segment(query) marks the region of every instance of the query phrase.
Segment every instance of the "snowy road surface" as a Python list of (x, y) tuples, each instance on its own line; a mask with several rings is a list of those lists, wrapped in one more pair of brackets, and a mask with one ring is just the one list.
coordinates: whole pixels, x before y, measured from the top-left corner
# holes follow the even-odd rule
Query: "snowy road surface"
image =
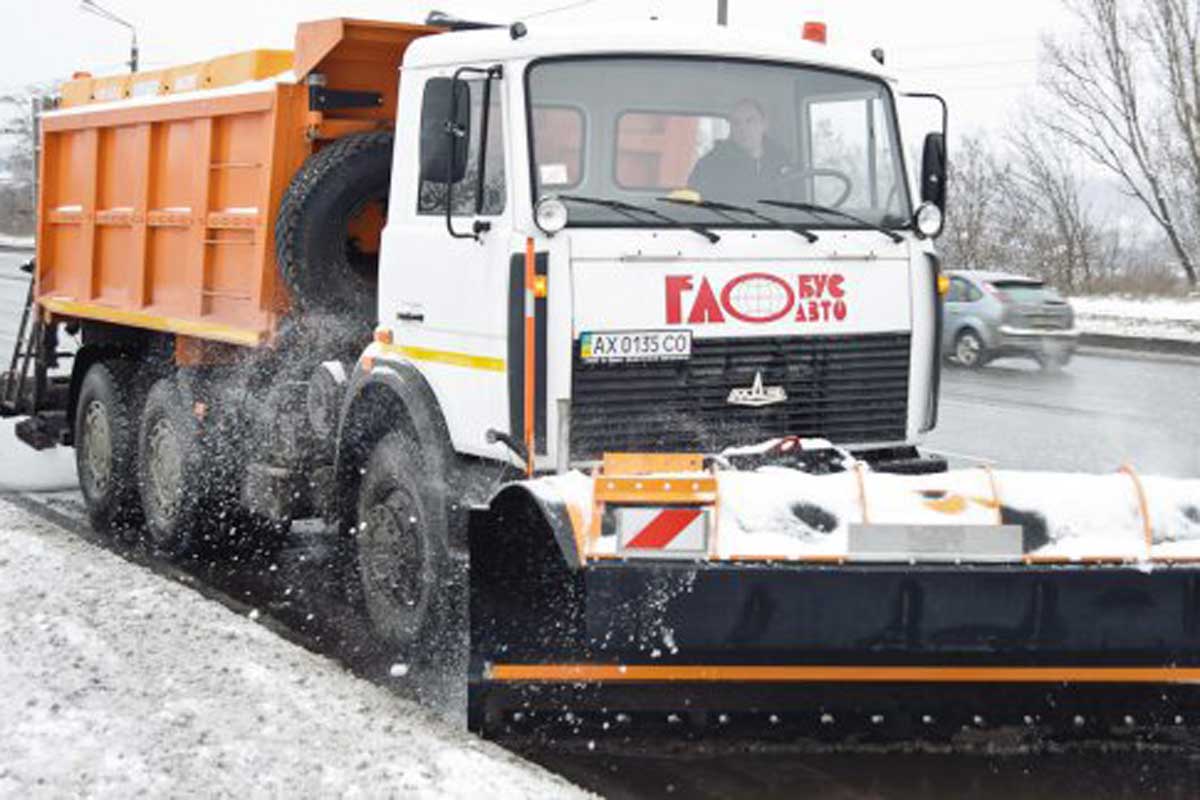
[[(939, 423), (926, 445), (953, 455), (966, 455), (1003, 468), (1061, 471), (1108, 472), (1129, 461), (1142, 473), (1178, 477), (1200, 477), (1200, 430), (1195, 417), (1200, 390), (1200, 359), (1141, 357), (1137, 354), (1115, 354), (1111, 356), (1077, 355), (1061, 373), (1041, 373), (1033, 363), (1007, 358), (974, 372), (951, 366), (944, 368)], [(953, 464), (970, 465), (973, 459), (951, 458)]]
[(185, 588), (93, 546), (0, 500), (0, 746), (0, 796), (181, 796), (560, 797), (583, 796), (575, 787), (499, 748), (447, 726), (416, 705), (348, 674), (341, 666), (284, 641), (261, 626)]

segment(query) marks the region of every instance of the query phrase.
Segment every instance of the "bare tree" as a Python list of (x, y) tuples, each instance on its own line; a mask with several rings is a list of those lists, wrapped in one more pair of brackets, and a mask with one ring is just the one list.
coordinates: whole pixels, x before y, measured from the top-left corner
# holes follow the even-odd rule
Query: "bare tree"
[(999, 165), (987, 139), (981, 135), (970, 135), (959, 140), (953, 150), (948, 181), (954, 199), (948, 211), (946, 232), (939, 241), (939, 248), (947, 264), (956, 269), (984, 269), (1001, 267), (1006, 258), (1003, 254), (1005, 237), (1002, 218), (1005, 188), (1009, 178), (1007, 169)]
[(1088, 289), (1092, 282), (1094, 263), (1103, 251), (1102, 233), (1093, 223), (1091, 210), (1083, 198), (1083, 177), (1061, 145), (1038, 124), (1031, 121), (1019, 125), (1009, 133), (1009, 143), (1014, 153), (1015, 163), (1011, 169), (1005, 222), (1011, 233), (1013, 246), (1024, 251), (1022, 260), (1041, 276), (1072, 292)]
[(0, 229), (10, 233), (22, 234), (31, 233), (34, 225), (34, 204), (33, 191), (35, 147), (31, 95), (23, 93), (0, 95)]
[[(1044, 46), (1046, 57), (1045, 86), (1058, 102), (1052, 113), (1042, 114), (1042, 123), (1068, 143), (1081, 149), (1095, 162), (1119, 177), (1128, 194), (1138, 199), (1164, 233), (1190, 285), (1197, 285), (1196, 267), (1187, 231), (1200, 229), (1200, 152), (1194, 146), (1200, 127), (1196, 90), (1196, 13), (1191, 0), (1142, 0), (1142, 15), (1130, 15), (1123, 0), (1063, 0), (1083, 25), (1079, 40), (1067, 44), (1047, 38)], [(1166, 125), (1156, 113), (1155, 82), (1137, 68), (1142, 50), (1155, 51), (1162, 46), (1172, 51), (1157, 55), (1157, 63), (1167, 72), (1166, 91), (1176, 115), (1174, 124)], [(1174, 183), (1183, 141), (1182, 151), (1193, 164), (1190, 181)]]

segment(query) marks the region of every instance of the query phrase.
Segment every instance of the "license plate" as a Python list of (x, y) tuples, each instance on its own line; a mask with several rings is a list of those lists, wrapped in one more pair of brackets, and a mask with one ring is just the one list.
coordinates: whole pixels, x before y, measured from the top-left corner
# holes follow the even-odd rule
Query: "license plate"
[(691, 356), (692, 335), (690, 331), (626, 331), (622, 332), (587, 332), (582, 334), (580, 340), (580, 357), (584, 363), (635, 362), (685, 360)]

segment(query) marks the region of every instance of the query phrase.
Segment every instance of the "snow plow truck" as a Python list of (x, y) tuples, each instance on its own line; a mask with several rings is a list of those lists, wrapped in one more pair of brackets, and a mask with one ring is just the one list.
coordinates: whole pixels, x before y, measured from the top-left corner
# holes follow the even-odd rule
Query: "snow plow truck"
[(259, 51), (130, 76), (74, 78), (40, 121), (38, 233), (29, 307), (0, 401), (32, 447), (73, 446), (91, 523), (99, 532), (135, 531), (153, 552), (178, 559), (203, 548), (278, 547), (294, 519), (330, 520), (373, 633), (401, 654), (436, 654), (469, 625), (469, 724), (494, 733), (530, 714), (671, 715), (689, 725), (720, 724), (738, 714), (832, 726), (915, 712), (924, 720), (1053, 725), (1062, 719), (1188, 721), (1200, 672), (1200, 514), (1195, 483), (1139, 475), (1131, 467), (1107, 476), (1054, 476), (947, 467), (916, 449), (937, 421), (943, 275), (933, 247), (946, 201), (945, 104), (937, 131), (902, 137), (900, 107), (938, 98), (902, 92), (880, 57), (834, 48), (817, 22), (788, 37), (647, 23), (619, 29), (561, 30), (542, 24), (496, 26), (432, 17), (425, 26), (338, 18), (299, 25), (294, 51)]

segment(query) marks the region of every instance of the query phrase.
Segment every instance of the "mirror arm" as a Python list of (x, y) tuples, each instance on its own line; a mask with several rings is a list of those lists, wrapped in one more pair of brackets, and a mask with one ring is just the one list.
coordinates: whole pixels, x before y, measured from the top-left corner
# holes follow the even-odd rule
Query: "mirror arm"
[(450, 118), (446, 122), (445, 128), (449, 143), (449, 168), (446, 175), (445, 186), (445, 222), (448, 233), (454, 238), (464, 238), (477, 239), (476, 234), (461, 234), (454, 230), (452, 219), (453, 205), (453, 178), (456, 172), (456, 155), (457, 149), (455, 139), (460, 138), (464, 135), (464, 131), (457, 123), (457, 114), (460, 92), (463, 85), (460, 76), (463, 71), (469, 68), (458, 68), (452, 78), (452, 85)]
[(942, 110), (942, 132), (943, 138), (948, 140), (948, 106), (945, 100), (942, 96), (935, 93), (903, 93), (904, 97), (923, 99), (930, 99), (939, 103)]
[(452, 76), (451, 119), (446, 121), (446, 134), (450, 139), (449, 168), (445, 183), (445, 222), (448, 233), (454, 238), (480, 240), (481, 234), (491, 229), (490, 222), (475, 220), (471, 233), (460, 233), (455, 230), (453, 224), (453, 183), (451, 179), (456, 171), (456, 151), (454, 139), (463, 137), (466, 133), (457, 123), (457, 113), (460, 91), (465, 84), (460, 77), (464, 72), (482, 74), (486, 76), (481, 117), (479, 165), (475, 214), (480, 214), (482, 204), (490, 104), (491, 80), (502, 77), (502, 69), (499, 64), (485, 69), (468, 66), (459, 67)]
[[(949, 149), (948, 128), (948, 104), (941, 95), (934, 93), (903, 93), (904, 97), (933, 100), (940, 104), (942, 112), (943, 163), (943, 171), (948, 179), (949, 167), (948, 153)], [(949, 180), (944, 180), (942, 191), (942, 206), (946, 206), (946, 184)]]

